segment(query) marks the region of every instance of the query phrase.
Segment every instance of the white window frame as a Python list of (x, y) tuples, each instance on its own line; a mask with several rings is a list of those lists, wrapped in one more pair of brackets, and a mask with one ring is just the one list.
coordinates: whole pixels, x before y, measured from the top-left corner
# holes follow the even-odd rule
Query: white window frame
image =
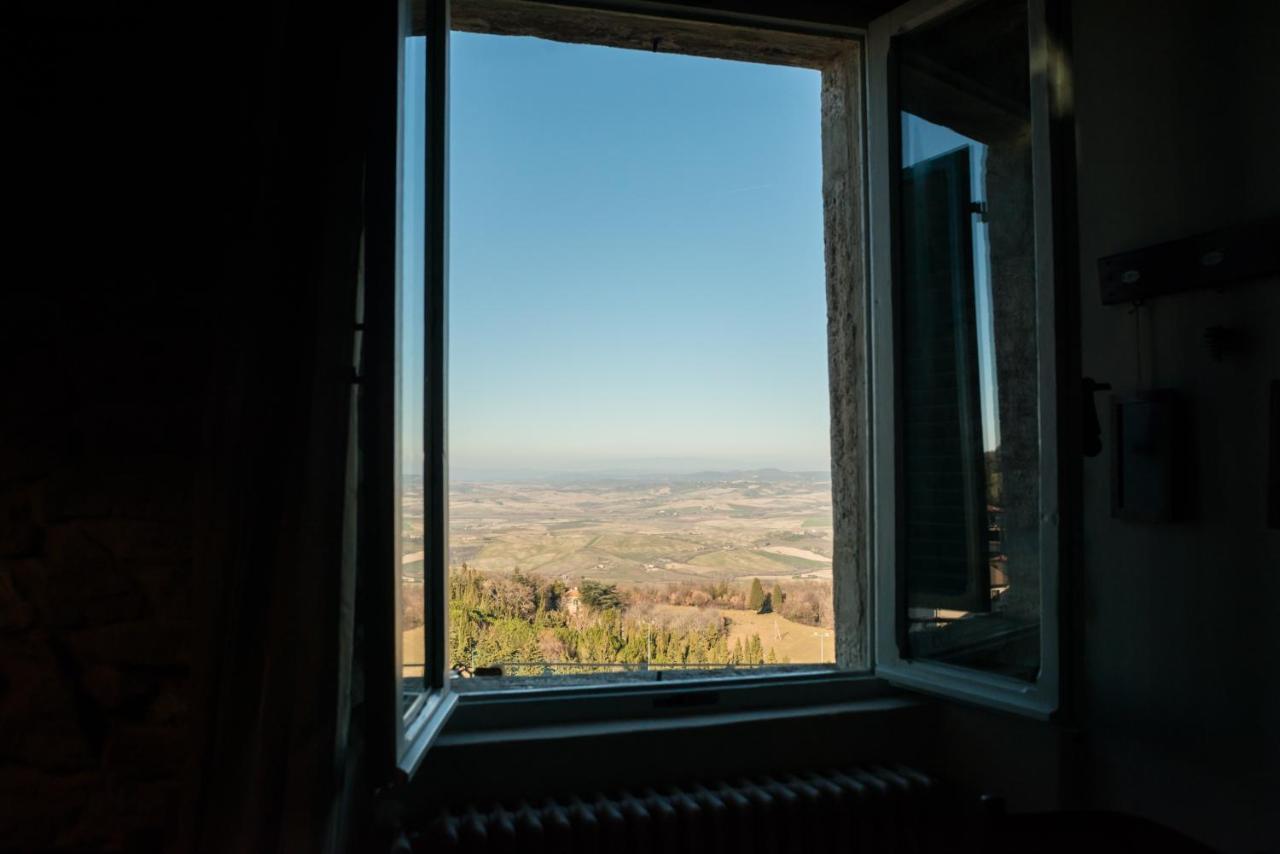
[[(488, 691), (449, 692), (457, 707), (449, 731), (493, 728), (495, 718), (521, 721), (523, 725), (596, 721), (624, 714), (671, 715), (753, 708), (777, 708), (866, 700), (882, 696), (891, 689), (874, 675), (873, 640), (866, 625), (861, 648), (867, 665), (865, 670), (838, 670), (817, 666), (808, 670), (719, 675), (663, 681), (562, 686), (553, 684), (533, 689), (494, 688)], [(865, 236), (861, 179), (865, 142), (862, 126), (864, 39), (862, 31), (836, 27), (797, 25), (779, 21), (762, 28), (777, 33), (777, 47), (805, 60), (826, 56), (828, 50), (854, 50), (857, 56), (846, 97), (851, 108), (845, 117), (851, 125), (841, 128), (853, 147), (848, 179), (855, 182), (853, 194), (846, 194), (850, 227), (856, 231), (846, 286), (858, 293), (865, 293)], [(705, 18), (692, 9), (676, 14), (664, 7), (657, 28), (677, 32), (686, 52), (699, 53), (689, 45), (719, 39), (696, 28), (705, 25), (762, 29), (760, 22), (746, 16), (715, 14)], [(656, 14), (649, 4), (640, 2), (580, 7), (583, 16), (616, 14), (650, 16)], [(849, 571), (859, 574), (867, 623), (873, 603), (869, 555), (861, 554)], [(511, 19), (502, 16), (508, 10), (537, 8), (537, 3), (498, 4), (491, 4), (494, 17), (485, 19), (496, 33), (510, 33)], [(755, 41), (736, 42), (724, 35), (724, 58), (749, 58), (760, 49)], [(426, 16), (417, 8), (414, 15), (414, 31), (437, 32), (429, 10), (448, 3), (426, 1)], [(636, 46), (616, 32), (599, 44), (616, 39), (618, 46)], [(858, 491), (865, 505), (865, 459)], [(537, 34), (556, 39), (559, 34), (554, 25)], [(865, 401), (861, 401), (855, 416), (865, 418)], [(428, 288), (432, 287), (432, 268), (428, 260)], [(428, 122), (441, 120), (428, 112)], [(855, 428), (861, 434), (866, 427), (859, 423)], [(805, 61), (791, 63), (817, 68)], [(446, 647), (442, 639), (435, 644), (442, 650)], [(442, 239), (428, 231), (427, 239)], [(854, 536), (865, 538), (865, 528)], [(859, 392), (865, 392), (866, 374)]]
[(1059, 639), (1060, 572), (1059, 411), (1056, 238), (1050, 118), (1061, 53), (1051, 48), (1044, 0), (1028, 0), (1028, 11), (1036, 274), (1040, 492), (1040, 672), (1033, 683), (964, 667), (906, 657), (901, 645), (906, 619), (904, 579), (898, 562), (897, 439), (895, 404), (895, 372), (892, 179), (896, 161), (891, 124), (899, 119), (889, 65), (892, 39), (983, 0), (914, 0), (871, 22), (867, 40), (870, 309), (872, 336), (872, 491), (876, 628), (876, 673), (897, 685), (1046, 719), (1059, 710), (1061, 666)]
[[(450, 690), (446, 668), (447, 614), (444, 546), (428, 546), (428, 579), (437, 598), (427, 600), (429, 687), (410, 717), (401, 713), (399, 562), (395, 562), (392, 631), (378, 631), (374, 657), (394, 643), (376, 681), (387, 686), (386, 710), (378, 719), (394, 723), (394, 765), (399, 779), (411, 778), (452, 714), (449, 732), (496, 730), (503, 725), (582, 724), (619, 717), (702, 713), (696, 698), (711, 696), (716, 712), (867, 700), (885, 695), (895, 685), (1043, 718), (1051, 716), (1059, 706), (1058, 358), (1055, 319), (1055, 245), (1049, 131), (1052, 79), (1059, 71), (1056, 52), (1049, 50), (1044, 0), (1029, 1), (1031, 72), (1040, 398), (1041, 672), (1033, 684), (961, 667), (903, 657), (898, 645), (901, 591), (896, 562), (894, 376), (890, 225), (889, 120), (896, 119), (888, 88), (887, 65), (890, 38), (978, 0), (915, 0), (874, 21), (866, 32), (815, 28), (814, 32), (860, 42), (862, 80), (850, 97), (864, 98), (860, 125), (851, 138), (864, 158), (862, 198), (855, 200), (863, 252), (859, 280), (868, 328), (866, 378), (871, 396), (865, 464), (868, 494), (862, 522), (870, 565), (865, 605), (870, 647), (870, 671), (779, 673), (674, 681), (459, 694)], [(427, 309), (440, 312), (426, 330), (441, 335), (427, 366), (443, 389), (447, 316), (447, 258), (430, 247), (447, 248), (447, 190), (435, 169), (447, 176), (446, 125), (447, 34), (450, 30), (449, 0), (426, 0), (415, 28), (438, 40), (443, 49), (428, 57), (428, 148), (435, 144), (436, 162), (428, 150)], [(428, 470), (423, 489), (436, 489), (447, 503), (447, 445), (442, 435), (436, 443), (428, 439)], [(397, 43), (402, 50), (409, 19), (409, 0), (385, 0), (398, 8)], [(428, 521), (447, 526), (447, 507), (428, 509)], [(428, 420), (443, 417), (443, 400), (433, 414), (428, 393)], [(619, 4), (601, 2), (599, 12), (619, 11)], [(645, 3), (634, 3), (621, 11), (645, 11)], [(378, 553), (399, 553), (389, 541)], [(401, 84), (402, 62), (397, 59), (397, 87)], [(390, 508), (385, 498), (375, 507)]]
[[(366, 162), (364, 272), (362, 284), (358, 488), (357, 598), (372, 776), (394, 784), (411, 779), (458, 704), (445, 671), (443, 642), (427, 644), (423, 689), (406, 708), (402, 661), (401, 522), (401, 439), (403, 402), (400, 387), (405, 344), (402, 327), (402, 247), (406, 240), (423, 239), (425, 248), (424, 513), (429, 531), (443, 530), (447, 522), (447, 496), (432, 484), (447, 484), (447, 447), (444, 434), (430, 425), (444, 423), (447, 332), (447, 220), (447, 186), (431, 177), (447, 175), (447, 124), (448, 2), (428, 2), (416, 30), (410, 28), (409, 0), (378, 0), (372, 31), (369, 144)], [(425, 218), (419, 235), (405, 234), (403, 219), (405, 136), (405, 58), (407, 39), (415, 32), (427, 36), (424, 142)], [(445, 543), (434, 536), (424, 543), (425, 633), (431, 638), (447, 638)]]

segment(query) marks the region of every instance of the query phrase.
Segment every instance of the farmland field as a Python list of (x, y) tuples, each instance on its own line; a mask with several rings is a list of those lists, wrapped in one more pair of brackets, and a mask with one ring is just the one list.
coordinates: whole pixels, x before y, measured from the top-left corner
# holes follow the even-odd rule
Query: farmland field
[[(801, 663), (833, 661), (831, 496), (828, 474), (765, 470), (658, 477), (589, 477), (540, 481), (453, 482), (450, 495), (449, 558), (451, 575), (468, 572), (474, 600), (459, 613), (469, 640), (451, 634), (454, 665), (492, 664), (507, 661), (581, 661), (617, 654), (619, 663), (654, 655), (652, 647), (635, 647), (637, 633), (665, 630), (662, 662)], [(405, 675), (415, 675), (423, 656), (423, 631), (411, 608), (421, 597), (424, 545), (421, 494), (411, 483), (404, 511), (402, 565), (407, 610), (404, 639)], [(574, 632), (608, 616), (601, 608), (617, 608), (613, 632), (617, 651), (576, 649)], [(577, 606), (578, 589), (616, 590), (616, 604)], [(505, 609), (527, 594), (527, 610), (493, 612), (485, 596), (496, 596)], [(524, 637), (502, 619), (513, 613), (533, 634)], [(765, 593), (764, 606), (747, 605)], [(499, 630), (507, 634), (498, 640), (485, 633)], [(700, 638), (693, 645), (674, 636)]]
[(759, 575), (787, 577), (831, 569), (830, 482), (827, 474), (768, 471), (715, 473), (664, 478), (621, 478), (555, 482), (454, 483), (450, 499), (450, 564), (464, 563), (485, 572), (524, 571), (570, 579), (587, 577), (610, 581), (655, 582), (706, 578), (741, 579)]
[[(734, 609), (719, 609), (719, 614), (727, 620), (730, 644), (740, 640), (745, 643), (753, 634), (759, 636), (765, 649), (772, 649), (778, 661), (787, 661), (792, 663), (831, 662), (833, 657), (831, 631), (814, 626), (797, 623), (773, 613), (760, 614), (750, 610)], [(675, 622), (700, 610), (690, 606), (669, 606), (659, 606), (668, 621)], [(829, 635), (824, 639), (818, 636), (822, 631)]]

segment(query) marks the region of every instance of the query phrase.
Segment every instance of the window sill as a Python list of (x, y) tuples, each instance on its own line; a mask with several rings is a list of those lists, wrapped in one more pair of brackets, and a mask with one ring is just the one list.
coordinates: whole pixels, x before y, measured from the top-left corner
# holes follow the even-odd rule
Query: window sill
[(663, 681), (491, 691), (459, 694), (458, 708), (441, 736), (441, 743), (458, 744), (460, 739), (501, 732), (501, 739), (523, 738), (525, 733), (547, 730), (562, 734), (574, 729), (623, 728), (634, 730), (637, 725), (660, 726), (675, 720), (674, 726), (686, 727), (693, 721), (748, 714), (774, 715), (807, 714), (814, 709), (901, 697), (901, 693), (873, 675), (815, 668), (797, 672), (718, 677), (683, 681)]
[(722, 696), (720, 704), (705, 708), (654, 708), (655, 701), (671, 697), (670, 693), (601, 701), (559, 698), (541, 704), (517, 697), (495, 710), (496, 701), (462, 700), (425, 763), (432, 773), (418, 775), (403, 795), (417, 809), (472, 800), (532, 799), (609, 789), (619, 785), (662, 786), (674, 780), (757, 774), (763, 769), (810, 768), (863, 761), (897, 761), (919, 765), (927, 760), (935, 731), (937, 704), (929, 698), (896, 689), (872, 675), (784, 682), (789, 701), (780, 703), (770, 685), (756, 685), (752, 694)]
[(569, 723), (444, 733), (437, 742), (442, 747), (461, 747), (499, 743), (509, 746), (520, 743), (539, 742), (591, 737), (694, 730), (752, 723), (776, 722), (851, 714), (892, 713), (919, 707), (924, 701), (904, 694), (813, 706), (809, 705), (763, 709), (692, 714), (652, 719), (618, 719), (603, 721)]

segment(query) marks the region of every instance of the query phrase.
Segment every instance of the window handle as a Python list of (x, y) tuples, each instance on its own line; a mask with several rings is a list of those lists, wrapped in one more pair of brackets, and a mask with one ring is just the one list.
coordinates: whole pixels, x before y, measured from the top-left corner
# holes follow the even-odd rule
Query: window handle
[(1102, 451), (1101, 430), (1094, 394), (1099, 391), (1109, 391), (1113, 387), (1108, 383), (1100, 383), (1087, 376), (1082, 381), (1084, 404), (1082, 415), (1082, 452), (1085, 457), (1095, 457)]

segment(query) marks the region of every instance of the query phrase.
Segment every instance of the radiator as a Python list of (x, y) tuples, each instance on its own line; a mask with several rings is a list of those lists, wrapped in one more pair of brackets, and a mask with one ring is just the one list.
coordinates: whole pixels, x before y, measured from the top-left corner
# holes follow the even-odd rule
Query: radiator
[(906, 766), (873, 765), (817, 772), (776, 774), (618, 792), (586, 794), (539, 801), (444, 808), (430, 825), (411, 838), (415, 852), (518, 852), (526, 854), (626, 854), (723, 852), (729, 854), (806, 854), (813, 852), (920, 852), (936, 849), (937, 787), (929, 777)]

